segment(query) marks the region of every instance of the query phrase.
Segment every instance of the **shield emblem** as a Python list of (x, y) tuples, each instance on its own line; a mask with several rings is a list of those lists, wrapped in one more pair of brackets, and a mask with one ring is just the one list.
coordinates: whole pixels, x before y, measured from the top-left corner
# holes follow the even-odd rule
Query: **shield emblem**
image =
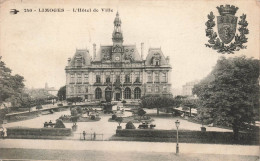
[(233, 39), (235, 35), (236, 31), (237, 19), (237, 17), (232, 15), (226, 15), (224, 16), (217, 16), (217, 21), (218, 33), (221, 40), (226, 44), (230, 43)]

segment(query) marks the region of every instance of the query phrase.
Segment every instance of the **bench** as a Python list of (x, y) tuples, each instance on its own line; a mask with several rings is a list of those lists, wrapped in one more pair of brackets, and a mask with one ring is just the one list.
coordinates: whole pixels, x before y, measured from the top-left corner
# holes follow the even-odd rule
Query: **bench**
[(55, 123), (44, 123), (44, 127), (50, 127), (48, 126), (53, 127), (57, 124)]

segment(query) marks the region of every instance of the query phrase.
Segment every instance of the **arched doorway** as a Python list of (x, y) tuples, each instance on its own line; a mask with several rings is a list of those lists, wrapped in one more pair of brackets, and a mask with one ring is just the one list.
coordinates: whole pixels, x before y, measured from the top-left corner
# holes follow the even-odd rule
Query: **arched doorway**
[(110, 102), (112, 99), (112, 89), (109, 87), (108, 86), (105, 90), (105, 98), (107, 102)]
[(100, 88), (96, 88), (95, 91), (95, 99), (99, 99), (102, 98), (102, 90)]
[(122, 97), (121, 90), (120, 88), (116, 88), (115, 91), (115, 99), (116, 101), (120, 101)]
[(141, 89), (138, 87), (137, 86), (134, 90), (134, 99), (140, 99), (141, 97)]

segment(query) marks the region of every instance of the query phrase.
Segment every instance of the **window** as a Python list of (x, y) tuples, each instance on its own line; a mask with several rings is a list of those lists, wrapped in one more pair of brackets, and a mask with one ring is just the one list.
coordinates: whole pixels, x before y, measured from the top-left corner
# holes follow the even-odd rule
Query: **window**
[(75, 66), (76, 65), (78, 67), (82, 66), (82, 62), (81, 58), (76, 58)]
[(77, 89), (77, 93), (82, 93), (82, 91), (81, 88), (82, 90), (81, 86), (78, 86)]
[(155, 92), (159, 92), (159, 87), (157, 85), (155, 88)]
[(120, 82), (120, 75), (116, 75), (116, 82)]
[(71, 83), (75, 83), (74, 75), (75, 76), (76, 75), (72, 74), (70, 76), (70, 81)]
[(159, 82), (159, 73), (155, 73), (155, 82)]
[(110, 83), (110, 76), (107, 76), (106, 79), (106, 83)]
[(148, 73), (148, 79), (147, 77), (148, 81), (146, 82), (152, 82), (153, 81), (152, 77), (152, 73)]
[(165, 86), (163, 86), (163, 91), (166, 92), (167, 92), (167, 87)]
[(149, 85), (147, 88), (147, 92), (151, 92), (151, 87)]
[(166, 73), (162, 73), (162, 82), (167, 82), (166, 77)]
[(88, 74), (84, 74), (84, 83), (88, 83), (89, 79), (88, 81)]
[(141, 73), (137, 72), (135, 74), (136, 80), (135, 78), (135, 82), (140, 83), (140, 74)]
[(125, 81), (126, 83), (130, 83), (130, 74), (126, 74), (125, 77)]
[(124, 98), (127, 99), (131, 99), (131, 89), (127, 87), (124, 92)]
[(80, 83), (78, 84), (82, 83), (82, 76), (80, 72), (78, 75), (77, 73), (77, 83)]
[(136, 77), (136, 78), (135, 82), (138, 83), (140, 83), (140, 77)]
[(74, 94), (74, 87), (70, 87), (70, 93), (73, 94)]
[(134, 94), (134, 99), (140, 99), (141, 97), (141, 89), (137, 87), (136, 89), (135, 87)]
[(96, 83), (100, 83), (101, 82), (101, 78), (100, 75), (96, 75)]
[(95, 99), (99, 99), (102, 98), (102, 92), (100, 88), (96, 88), (95, 93)]
[(157, 66), (161, 65), (159, 63), (159, 60), (155, 60), (155, 65)]

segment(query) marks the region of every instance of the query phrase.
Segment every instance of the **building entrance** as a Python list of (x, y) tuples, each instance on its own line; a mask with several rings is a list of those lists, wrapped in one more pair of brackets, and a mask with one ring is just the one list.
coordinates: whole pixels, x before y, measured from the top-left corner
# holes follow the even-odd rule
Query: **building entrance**
[(121, 97), (120, 98), (120, 93), (116, 93), (116, 101), (120, 101)]
[(117, 88), (115, 90), (115, 99), (116, 101), (120, 101), (121, 99), (121, 89)]
[(111, 88), (106, 88), (105, 91), (105, 98), (107, 102), (110, 102), (112, 99), (112, 92)]

